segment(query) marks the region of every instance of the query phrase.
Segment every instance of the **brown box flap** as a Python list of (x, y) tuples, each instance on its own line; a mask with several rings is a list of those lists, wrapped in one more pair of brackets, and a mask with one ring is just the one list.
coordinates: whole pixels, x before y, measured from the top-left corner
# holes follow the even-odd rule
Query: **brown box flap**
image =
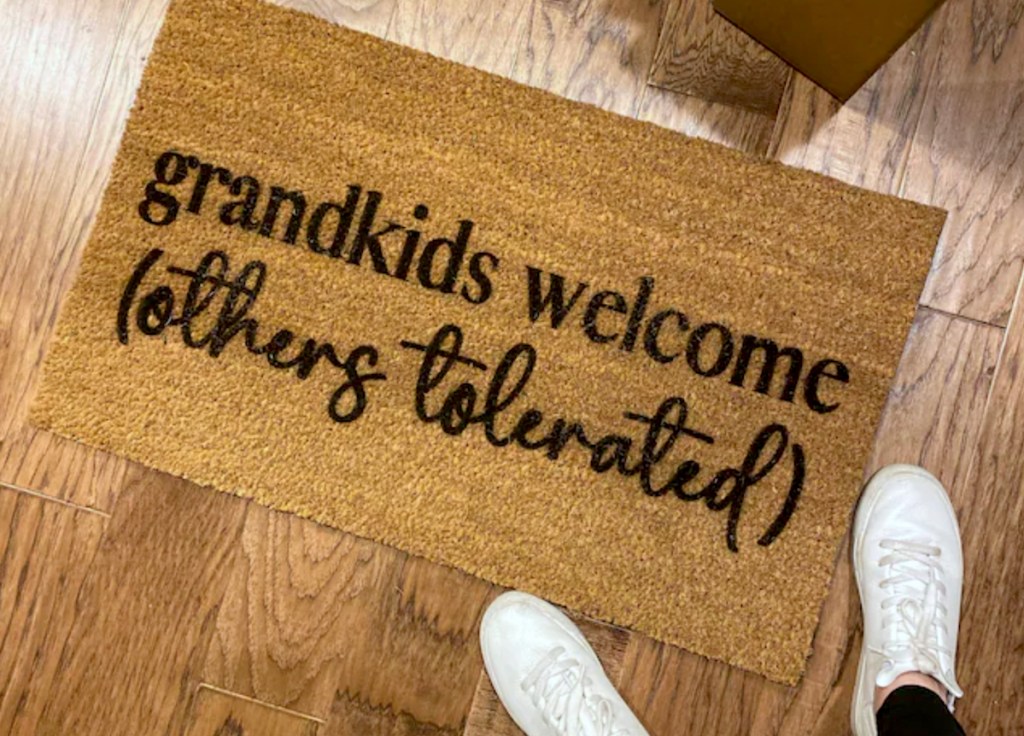
[(716, 10), (842, 101), (847, 100), (910, 36), (942, 2), (942, 0), (772, 0), (712, 0)]

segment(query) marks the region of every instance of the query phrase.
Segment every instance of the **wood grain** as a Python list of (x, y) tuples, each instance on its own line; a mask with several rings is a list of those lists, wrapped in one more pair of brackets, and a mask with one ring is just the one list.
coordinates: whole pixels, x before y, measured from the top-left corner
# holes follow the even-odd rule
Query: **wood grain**
[(463, 733), (462, 726), (450, 728), (423, 723), (404, 713), (398, 712), (387, 706), (375, 706), (344, 693), (339, 693), (332, 708), (330, 719), (321, 729), (320, 736), (459, 736)]
[(1024, 555), (1019, 541), (1024, 522), (1024, 454), (1020, 451), (1024, 438), (1024, 310), (1018, 294), (1017, 307), (1007, 331), (1007, 337), (980, 432), (980, 443), (969, 479), (953, 500), (959, 510), (965, 562), (965, 583), (961, 629), (958, 678), (967, 695), (957, 713), (969, 733), (1000, 735), (1018, 734), (1024, 717), (1020, 696), (1024, 683), (1024, 568)]
[(400, 0), (384, 37), (397, 43), (413, 47), (444, 58), (506, 76), (512, 68), (520, 41), (525, 31), (529, 4), (524, 2), (494, 3), (482, 3), (471, 0)]
[[(75, 198), (75, 172), (81, 166), (88, 133), (118, 36), (117, 17), (109, 3), (98, 1), (62, 5), (42, 16), (33, 4), (6, 4), (0, 29), (0, 41), (5, 57), (0, 73), (5, 107), (0, 137), (0, 194), (8, 205), (0, 237), (3, 247), (0, 293), (4, 300), (0, 315), (0, 438), (7, 437), (28, 409), (23, 397), (35, 376), (54, 315), (56, 299), (72, 276), (83, 219), (84, 192)], [(92, 38), (77, 30), (86, 24), (97, 29)]]
[(775, 120), (767, 115), (693, 97), (674, 93), (650, 85), (644, 90), (637, 118), (692, 136), (707, 139), (758, 156), (765, 156), (770, 146)]
[(957, 318), (922, 307), (910, 333), (897, 380), (890, 393), (869, 465), (869, 472), (894, 462), (912, 462), (930, 469), (956, 498), (967, 493), (967, 478), (981, 428), (1004, 334), (1003, 329)]
[(530, 0), (526, 30), (520, 42), (510, 77), (524, 83), (625, 115), (635, 116), (639, 106), (656, 45), (662, 0)]
[[(710, 0), (668, 0), (664, 6), (655, 55), (648, 78), (648, 84), (641, 96), (637, 117), (690, 136), (704, 138), (760, 157), (768, 154), (776, 126), (776, 118), (784, 92), (792, 85), (794, 75), (787, 74), (774, 105), (760, 109), (755, 105), (736, 106), (730, 98), (723, 99), (715, 88), (719, 83), (702, 77), (699, 85), (686, 94), (679, 93), (667, 79), (670, 69), (679, 72), (692, 68), (672, 61), (677, 46), (687, 41), (688, 24), (696, 24), (698, 15), (705, 30), (709, 24), (717, 29), (719, 23), (729, 23), (720, 18), (708, 19), (707, 14), (711, 6)], [(728, 32), (723, 45), (705, 34), (706, 54), (716, 53), (719, 60), (731, 59)], [(704, 60), (703, 66), (708, 68), (715, 65)]]
[(799, 75), (785, 96), (769, 152), (780, 160), (866, 187), (942, 207), (950, 214), (921, 302), (942, 311), (1005, 326), (1021, 273), (1024, 212), (1024, 79), (1019, 71), (1024, 67), (1023, 0), (994, 0), (985, 4), (967, 0), (949, 0), (843, 108)]
[(774, 118), (779, 109), (783, 93), (791, 73), (791, 66), (714, 11), (711, 0), (671, 0), (667, 4), (649, 80), (653, 84), (678, 93), (694, 96), (706, 101), (736, 106)]
[(0, 653), (0, 734), (33, 734), (60, 663), (59, 656), (76, 615), (75, 602), (104, 530), (105, 516), (0, 487)]
[(216, 631), (203, 671), (203, 681), (327, 720), (339, 699), (371, 710), (385, 707), (416, 722), (447, 728), (461, 728), (476, 686), (479, 669), (479, 649), (474, 629), (495, 588), (455, 570), (430, 564), (389, 548), (292, 516), (253, 506), (249, 509), (240, 542), (240, 556), (217, 616)]
[(73, 279), (80, 251), (99, 200), (142, 69), (144, 55), (157, 29), (164, 1), (115, 2), (111, 0), (89, 0), (58, 4), (42, 15), (34, 4), (7, 4), (0, 37), (10, 59), (0, 72), (5, 104), (0, 149), (0, 195), (13, 206), (1, 222), (4, 257), (0, 263), (0, 376), (0, 438), (6, 438), (24, 419), (32, 386), (54, 321), (60, 296)]
[(340, 667), (358, 641), (353, 637), (373, 627), (384, 590), (392, 586), (397, 553), (300, 519), (254, 507), (247, 516), (241, 538), (241, 554), (232, 574), (217, 616), (216, 631), (202, 674), (204, 681), (280, 706), (325, 718), (329, 712)]
[(0, 42), (10, 58), (0, 71), (0, 96), (5, 108), (0, 136), (0, 194), (13, 206), (0, 221), (0, 374), (0, 480), (108, 511), (112, 508), (127, 465), (122, 459), (27, 427), (25, 420), (46, 344), (52, 330), (62, 294), (70, 286), (144, 65), (144, 59), (159, 26), (166, 0), (88, 0), (46, 7), (22, 3), (5, 5)]
[(320, 723), (303, 716), (232, 695), (201, 685), (184, 731), (184, 736), (317, 736)]
[(274, 4), (292, 8), (315, 15), (335, 23), (378, 36), (383, 36), (395, 13), (397, 8), (401, 3), (394, 0), (274, 0)]
[(199, 683), (198, 676), (213, 630), (215, 614), (236, 555), (247, 503), (239, 499), (215, 493), (156, 472), (142, 471), (126, 486), (75, 604), (76, 618), (60, 654), (59, 667), (37, 728), (39, 734), (93, 733), (154, 733), (182, 731)]
[(951, 213), (921, 302), (940, 309), (997, 324), (1006, 324), (1021, 273), (1024, 256), (1024, 34), (1024, 0), (990, 0), (986, 3), (951, 0), (942, 32), (928, 53), (936, 63), (922, 103), (922, 110), (900, 195), (946, 208)]
[(920, 118), (923, 92), (935, 68), (931, 39), (939, 34), (949, 15), (946, 6), (920, 28), (846, 104), (841, 106), (833, 97), (799, 73), (795, 73), (782, 101), (769, 152), (771, 156), (787, 164), (816, 171), (855, 185), (886, 193), (896, 193), (903, 178), (911, 142)]
[(634, 634), (621, 682), (622, 692), (627, 701), (633, 703), (636, 713), (651, 734), (703, 734), (712, 733), (727, 736), (770, 731), (777, 724), (787, 692), (786, 688), (749, 673)]
[(114, 507), (118, 490), (122, 487), (130, 463), (124, 459), (34, 428), (23, 423), (12, 429), (11, 434), (0, 442), (0, 481), (18, 487), (27, 488), (86, 507), (108, 512)]

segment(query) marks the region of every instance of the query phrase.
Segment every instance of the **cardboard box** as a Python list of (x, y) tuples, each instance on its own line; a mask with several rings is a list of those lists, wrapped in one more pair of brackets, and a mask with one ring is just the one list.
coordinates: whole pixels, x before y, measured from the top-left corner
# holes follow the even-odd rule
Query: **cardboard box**
[(846, 101), (913, 33), (944, 0), (713, 0), (715, 9), (750, 35), (842, 101)]

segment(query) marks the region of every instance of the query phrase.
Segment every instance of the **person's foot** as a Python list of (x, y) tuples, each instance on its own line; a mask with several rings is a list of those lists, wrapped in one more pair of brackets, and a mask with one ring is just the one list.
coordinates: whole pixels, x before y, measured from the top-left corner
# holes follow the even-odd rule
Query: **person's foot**
[(963, 696), (954, 673), (963, 572), (961, 544), (955, 513), (941, 483), (921, 467), (894, 464), (877, 472), (868, 483), (858, 507), (853, 534), (853, 562), (864, 617), (864, 636), (851, 715), (855, 736), (876, 736), (875, 705), (876, 689), (886, 689), (910, 673), (918, 673), (934, 680), (952, 712), (955, 698)]
[(597, 657), (577, 627), (555, 607), (533, 596), (518, 592), (508, 592), (498, 597), (487, 610), (481, 624), (480, 636), (485, 667), (497, 694), (516, 724), (529, 736), (648, 736), (646, 731), (609, 681)]

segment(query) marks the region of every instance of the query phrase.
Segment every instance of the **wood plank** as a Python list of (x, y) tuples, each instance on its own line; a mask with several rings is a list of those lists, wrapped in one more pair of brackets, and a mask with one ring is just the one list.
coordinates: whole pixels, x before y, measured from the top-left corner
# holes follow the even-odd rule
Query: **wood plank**
[(460, 736), (463, 732), (461, 726), (450, 728), (421, 722), (405, 713), (395, 711), (385, 706), (376, 706), (345, 693), (339, 693), (332, 707), (331, 716), (320, 732), (321, 736)]
[(900, 194), (945, 208), (951, 213), (921, 302), (940, 309), (1000, 325), (1007, 321), (1021, 275), (1024, 256), (1024, 73), (1024, 0), (990, 0), (984, 3), (950, 0), (938, 44), (928, 51), (936, 69), (925, 93), (920, 120)]
[(654, 114), (642, 113), (643, 117), (688, 134), (708, 138), (751, 153), (767, 155), (790, 165), (813, 170), (859, 186), (887, 193), (894, 193), (900, 185), (921, 110), (921, 89), (931, 74), (934, 64), (932, 56), (925, 52), (934, 24), (943, 22), (941, 15), (924, 25), (845, 106), (798, 73), (790, 74), (775, 117), (694, 101), (692, 106), (679, 102), (663, 91), (653, 89), (648, 92), (643, 107), (655, 110)]
[(377, 36), (383, 37), (399, 3), (394, 0), (268, 0), (275, 4), (309, 13), (341, 25)]
[(954, 317), (922, 307), (911, 329), (895, 383), (892, 389), (880, 425), (869, 466), (872, 470), (894, 462), (910, 462), (929, 468), (952, 493), (962, 493), (967, 486), (969, 465), (973, 457), (1004, 333), (1003, 329)]
[(527, 26), (518, 48), (511, 76), (515, 80), (631, 117), (637, 114), (656, 45), (662, 0), (531, 0), (527, 17)]
[[(379, 635), (383, 641), (370, 647), (370, 653), (381, 652), (376, 673), (372, 681), (364, 665), (349, 664), (344, 682), (350, 683), (370, 682), (372, 686), (339, 690), (338, 700), (348, 703), (353, 701), (386, 703), (401, 716), (410, 715), (419, 726), (462, 731), (473, 700), (482, 666), (479, 644), (479, 623), (488, 605), (501, 591), (496, 586), (455, 569), (438, 565), (416, 557), (404, 556), (394, 591), (396, 595), (389, 607)], [(401, 717), (398, 725), (405, 727), (409, 720)]]
[(60, 297), (73, 278), (81, 246), (96, 209), (142, 67), (142, 60), (156, 29), (163, 2), (88, 0), (77, 3), (56, 3), (43, 14), (35, 3), (21, 3), (7, 6), (0, 34), (9, 57), (0, 77), (0, 103), (4, 110), (4, 125), (0, 141), (0, 194), (8, 204), (0, 218), (6, 255), (0, 264), (0, 373), (5, 379), (0, 386), (0, 439), (23, 422), (28, 400), (55, 317)]
[(622, 693), (652, 736), (696, 734), (714, 734), (721, 736), (774, 733), (781, 717), (788, 689), (748, 672), (655, 641), (635, 633), (626, 656), (625, 670), (621, 679)]
[(770, 152), (782, 161), (821, 172), (858, 185), (943, 207), (951, 212), (921, 302), (941, 310), (1004, 326), (1022, 269), (1024, 214), (1024, 105), (1024, 82), (1019, 71), (1024, 65), (1024, 32), (1020, 21), (1024, 10), (1022, 0), (998, 0), (978, 5), (967, 0), (949, 0), (843, 108), (800, 76), (785, 96)]
[(419, 49), (440, 57), (502, 75), (508, 75), (513, 65), (520, 40), (525, 32), (528, 5), (522, 2), (500, 3), (481, 3), (470, 0), (399, 0), (385, 37), (389, 40)]
[(117, 34), (116, 10), (100, 0), (55, 6), (47, 17), (32, 3), (7, 4), (0, 27), (0, 47), (6, 51), (0, 74), (0, 104), (4, 111), (0, 140), (0, 195), (7, 204), (0, 219), (4, 256), (0, 263), (0, 376), (0, 438), (4, 438), (25, 414), (24, 396), (38, 368), (62, 280), (74, 258), (80, 218), (74, 216), (75, 175)]
[(217, 618), (216, 634), (203, 670), (203, 681), (267, 702), (336, 721), (346, 713), (357, 719), (385, 710), (401, 720), (459, 730), (466, 717), (479, 674), (479, 649), (474, 628), (496, 589), (488, 583), (374, 543), (290, 515), (254, 507), (249, 512), (241, 539), (241, 554)]
[(775, 124), (774, 118), (758, 113), (673, 92), (649, 85), (643, 93), (637, 118), (695, 137), (702, 138), (759, 156), (766, 156), (769, 147)]
[(1019, 299), (1011, 320), (980, 435), (979, 447), (968, 482), (953, 499), (959, 513), (965, 560), (965, 582), (959, 645), (958, 678), (966, 693), (956, 713), (969, 734), (1017, 734), (1024, 719), (1024, 703), (1019, 696), (1024, 688), (1024, 627), (1020, 613), (1024, 607), (1024, 557), (1019, 541), (1024, 522), (1024, 392), (1024, 310)]
[(330, 709), (339, 668), (359, 637), (368, 637), (378, 617), (382, 591), (395, 583), (396, 552), (282, 513), (254, 507), (247, 517), (241, 537), (241, 555), (231, 575), (224, 600), (217, 614), (216, 633), (201, 675), (204, 681), (245, 695), (324, 718)]
[(317, 736), (319, 722), (306, 717), (251, 700), (234, 697), (230, 694), (207, 687), (200, 687), (184, 732), (184, 736)]
[(59, 656), (75, 616), (75, 602), (104, 530), (105, 517), (48, 500), (0, 487), (0, 734), (35, 734), (38, 719), (60, 663)]
[[(652, 734), (693, 734), (714, 733), (718, 736), (774, 734), (845, 733), (859, 649), (855, 637), (859, 621), (859, 609), (845, 541), (814, 642), (814, 653), (801, 686), (793, 691), (753, 675), (634, 634), (622, 680), (625, 695)], [(965, 467), (972, 456), (1002, 333), (999, 328), (956, 318), (922, 309), (915, 321), (883, 419), (868, 471), (895, 460), (925, 464), (957, 493), (965, 486)]]
[(789, 65), (755, 40), (715, 12), (711, 0), (668, 0), (649, 79), (652, 84), (675, 92), (689, 95), (711, 102), (736, 106), (774, 118), (778, 113), (783, 93), (791, 73)]
[(0, 397), (0, 480), (84, 505), (110, 511), (127, 467), (126, 461), (46, 433), (39, 433), (26, 424), (27, 409), (63, 293), (70, 287), (142, 70), (144, 58), (155, 36), (166, 0), (87, 0), (44, 7), (23, 3), (6, 7), (0, 30), (0, 45), (8, 50), (9, 60), (0, 71), (0, 105), (5, 110), (0, 142), (0, 194), (12, 205), (0, 213), (0, 239), (4, 244), (4, 258), (0, 260)]
[(948, 13), (944, 7), (920, 28), (848, 102), (842, 106), (830, 95), (799, 74), (795, 74), (783, 98), (769, 152), (771, 156), (787, 164), (816, 171), (852, 184), (885, 193), (896, 193), (903, 178), (911, 142), (921, 114), (922, 93), (933, 73), (936, 60), (930, 51), (932, 37), (940, 32)]
[(118, 502), (106, 534), (75, 603), (77, 618), (59, 655), (60, 669), (51, 686), (39, 723), (38, 733), (179, 733), (183, 729), (199, 684), (198, 675), (211, 637), (216, 614), (236, 555), (247, 502), (154, 472), (146, 472), (132, 478)]
[[(464, 732), (464, 736), (521, 736), (522, 732), (515, 724), (501, 703), (485, 670), (480, 673), (479, 682)], [(622, 672), (627, 646), (631, 636), (629, 631), (584, 618), (566, 611), (579, 627), (596, 653), (611, 681), (617, 683)]]
[(112, 509), (118, 492), (123, 487), (126, 474), (133, 463), (125, 459), (23, 424), (14, 428), (11, 435), (0, 442), (0, 482), (42, 493), (86, 507), (108, 512)]

